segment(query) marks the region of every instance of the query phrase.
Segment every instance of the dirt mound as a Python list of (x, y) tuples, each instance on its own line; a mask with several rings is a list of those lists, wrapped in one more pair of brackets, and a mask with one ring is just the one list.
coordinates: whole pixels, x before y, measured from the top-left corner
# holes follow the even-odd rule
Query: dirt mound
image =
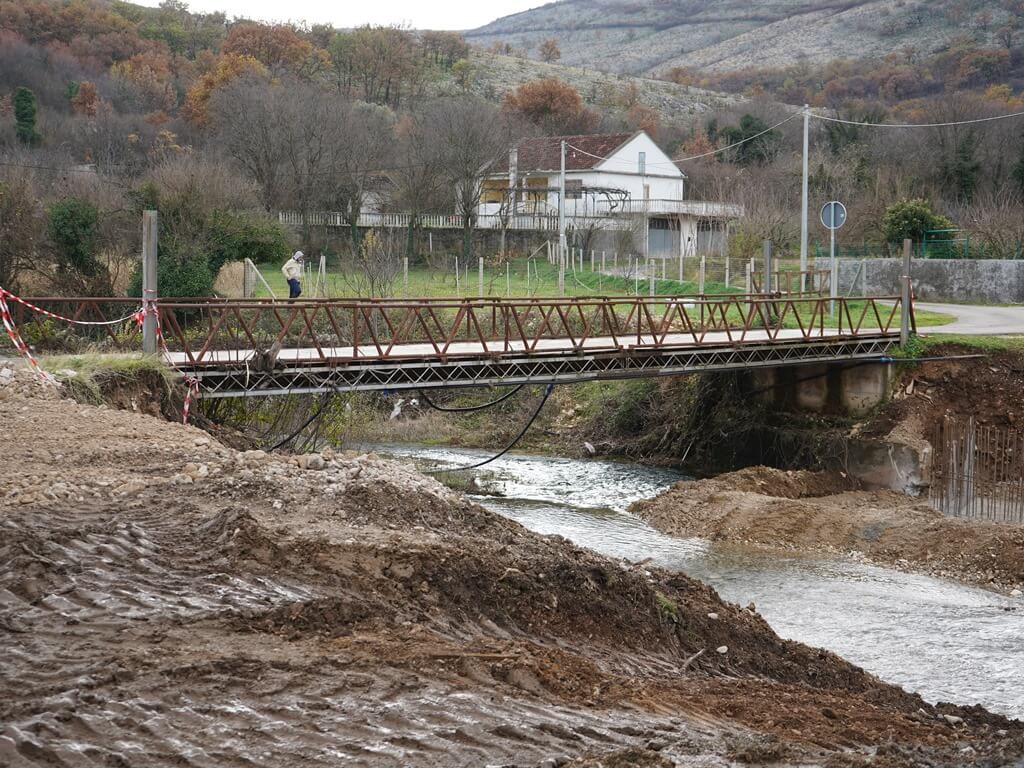
[[(933, 360), (921, 363), (902, 373), (901, 386), (893, 400), (887, 403), (857, 433), (864, 437), (886, 437), (896, 428), (901, 436), (927, 438), (931, 426), (944, 415), (973, 415), (978, 424), (1002, 427), (1019, 427), (1024, 420), (1024, 355), (1014, 351), (992, 353), (989, 357), (955, 360)], [(978, 354), (978, 350), (954, 345), (941, 345), (930, 350), (929, 355), (936, 357), (970, 354)], [(905, 435), (901, 425), (911, 425), (911, 434)]]
[(762, 466), (741, 469), (724, 475), (701, 481), (700, 487), (708, 492), (721, 491), (739, 491), (753, 493), (776, 498), (799, 499), (827, 496), (857, 489), (858, 485), (856, 480), (842, 473), (799, 470), (780, 470)]
[[(555, 537), (542, 537), (473, 504), (407, 465), (356, 455), (281, 456), (229, 450), (198, 430), (143, 415), (35, 397), (29, 388), (0, 396), (0, 433), (7, 449), (0, 477), (7, 492), (0, 501), (0, 765), (100, 764), (335, 765), (540, 764), (579, 758), (654, 765), (743, 758), (807, 763), (872, 754), (875, 743), (899, 744), (913, 760), (959, 762), (970, 744), (969, 762), (1024, 756), (1023, 727), (979, 710), (952, 708), (941, 711), (826, 652), (781, 640), (756, 613), (722, 601), (712, 589), (682, 575), (598, 556)], [(794, 494), (815, 492), (823, 480), (795, 477), (778, 485)], [(766, 479), (750, 472), (746, 484)]]
[(1024, 582), (1024, 529), (1018, 526), (948, 518), (918, 500), (893, 492), (844, 490), (853, 484), (839, 474), (792, 472), (759, 467), (697, 481), (680, 483), (654, 499), (638, 502), (630, 510), (661, 530), (673, 535), (755, 544), (768, 547), (848, 554), (1004, 590), (1019, 589)]

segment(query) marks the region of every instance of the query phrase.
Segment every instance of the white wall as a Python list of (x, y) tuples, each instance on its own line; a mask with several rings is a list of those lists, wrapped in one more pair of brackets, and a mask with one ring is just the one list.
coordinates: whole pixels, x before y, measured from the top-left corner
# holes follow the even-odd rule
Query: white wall
[[(646, 197), (652, 200), (682, 200), (684, 196), (684, 175), (665, 153), (643, 132), (631, 139), (606, 160), (600, 163), (592, 170), (576, 171), (567, 171), (566, 180), (581, 180), (584, 187), (605, 187), (626, 191), (629, 200), (638, 201), (645, 199), (645, 184), (648, 188)], [(604, 196), (584, 195), (583, 199), (566, 201), (566, 214), (571, 216), (608, 212), (608, 201)], [(558, 210), (558, 193), (553, 191), (548, 193), (546, 203), (550, 210)], [(482, 204), (479, 212), (483, 214), (497, 214), (500, 208), (499, 204)], [(547, 186), (554, 188), (560, 183), (557, 169), (547, 174)], [(525, 187), (525, 179), (542, 175), (525, 173), (520, 176), (520, 184)], [(645, 155), (644, 165), (645, 173), (640, 175), (640, 153)]]

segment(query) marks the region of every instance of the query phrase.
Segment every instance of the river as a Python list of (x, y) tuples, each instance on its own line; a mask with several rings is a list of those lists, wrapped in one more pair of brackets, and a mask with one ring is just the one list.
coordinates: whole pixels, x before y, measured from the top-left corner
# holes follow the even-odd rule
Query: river
[[(927, 701), (978, 704), (1011, 717), (1024, 718), (1024, 601), (938, 579), (843, 560), (806, 556), (789, 556), (666, 536), (626, 511), (632, 502), (653, 496), (685, 476), (668, 470), (604, 461), (587, 461), (510, 454), (476, 472), (486, 487), (502, 494), (475, 496), (480, 504), (541, 534), (556, 534), (608, 556), (639, 561), (650, 557), (654, 565), (683, 572), (713, 585), (725, 599), (743, 605), (752, 602), (780, 636), (831, 650), (885, 680), (921, 694)], [(441, 465), (463, 466), (490, 456), (486, 452), (407, 445), (368, 446), (382, 454)]]

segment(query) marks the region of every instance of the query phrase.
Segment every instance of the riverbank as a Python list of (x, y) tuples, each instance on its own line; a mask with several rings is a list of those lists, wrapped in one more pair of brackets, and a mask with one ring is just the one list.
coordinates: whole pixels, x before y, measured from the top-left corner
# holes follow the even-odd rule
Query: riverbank
[(14, 765), (138, 762), (159, 766), (206, 760), (220, 765), (349, 764), (371, 766), (504, 763), (525, 766), (616, 759), (628, 765), (672, 765), (701, 760), (856, 766), (884, 754), (885, 764), (1005, 764), (1024, 757), (1024, 726), (975, 707), (935, 706), (876, 679), (831, 654), (778, 638), (755, 611), (723, 602), (712, 589), (680, 574), (599, 556), (556, 538), (539, 536), (466, 500), (404, 464), (367, 456), (328, 453), (294, 457), (231, 450), (201, 431), (140, 413), (72, 403), (19, 371), (0, 386), (0, 434), (6, 447), (0, 503), (0, 638), (0, 759)]
[(945, 517), (921, 501), (895, 492), (863, 489), (860, 484), (839, 473), (776, 470), (757, 466), (709, 479), (680, 483), (655, 498), (636, 503), (629, 510), (668, 535), (756, 545), (763, 548), (847, 557), (964, 582), (1019, 596), (1024, 588), (1024, 526)]

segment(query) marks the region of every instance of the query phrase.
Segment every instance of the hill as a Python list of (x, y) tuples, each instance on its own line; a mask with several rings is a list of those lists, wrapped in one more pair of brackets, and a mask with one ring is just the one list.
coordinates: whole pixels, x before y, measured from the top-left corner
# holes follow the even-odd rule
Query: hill
[[(710, 112), (733, 105), (738, 97), (733, 95), (657, 79), (604, 72), (597, 69), (546, 63), (524, 58), (474, 51), (469, 58), (473, 68), (473, 76), (469, 90), (491, 100), (499, 100), (508, 92), (527, 82), (545, 78), (557, 78), (573, 86), (580, 94), (586, 104), (605, 113), (613, 113), (627, 109), (636, 103), (654, 110), (662, 120), (670, 121)], [(441, 92), (452, 91), (455, 85), (452, 79), (439, 83), (437, 90)]]
[(500, 41), (535, 55), (542, 40), (557, 39), (564, 64), (592, 67), (614, 72), (657, 74), (676, 66), (715, 72), (755, 68), (778, 68), (800, 63), (821, 64), (837, 58), (873, 58), (909, 46), (925, 54), (939, 52), (952, 41), (968, 35), (979, 45), (998, 45), (1001, 36), (1024, 18), (1020, 3), (1009, 0), (731, 0), (663, 0), (652, 2), (633, 0), (565, 0), (502, 18), (466, 34), (468, 41), (485, 47)]

